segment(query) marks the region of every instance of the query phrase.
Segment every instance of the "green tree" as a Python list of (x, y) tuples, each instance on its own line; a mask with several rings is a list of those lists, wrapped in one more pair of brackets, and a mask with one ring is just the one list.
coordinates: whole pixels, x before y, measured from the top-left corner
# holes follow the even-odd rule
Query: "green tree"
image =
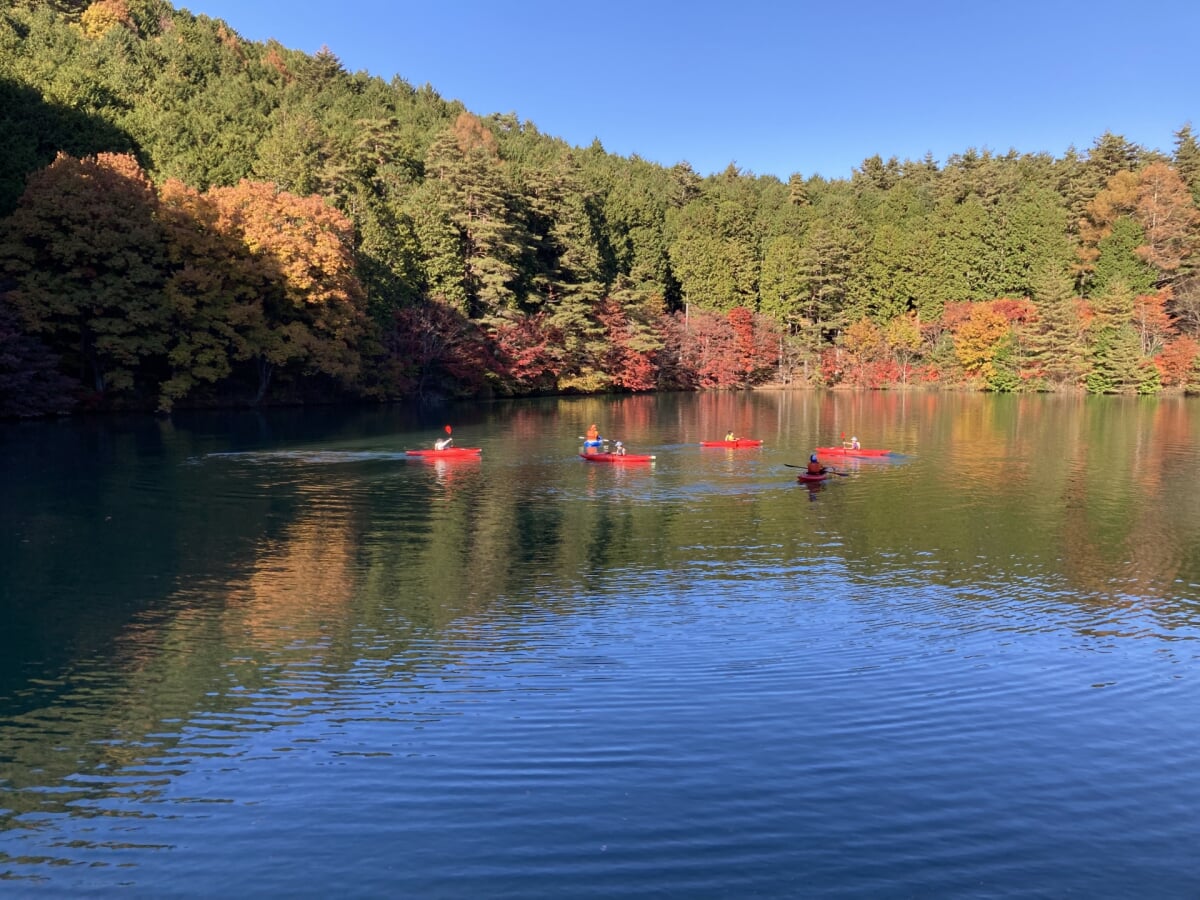
[(1127, 282), (1120, 278), (1115, 278), (1107, 290), (1093, 300), (1093, 318), (1089, 328), (1091, 340), (1091, 368), (1084, 381), (1090, 393), (1130, 393), (1140, 390), (1153, 390), (1158, 380), (1156, 368), (1152, 376), (1149, 370), (1154, 368), (1142, 354), (1140, 337), (1133, 323), (1136, 299)]
[(801, 174), (797, 172), (790, 175), (788, 181), (788, 202), (794, 206), (800, 207), (807, 206), (811, 203), (809, 196), (807, 186), (804, 179)]
[(984, 300), (1002, 294), (1000, 273), (1003, 266), (1003, 236), (995, 215), (973, 194), (960, 203), (940, 204), (935, 215), (935, 223), (938, 281), (936, 289), (942, 302), (970, 300)]
[[(481, 317), (516, 305), (520, 260), (526, 251), (528, 240), (514, 210), (494, 135), (475, 117), (463, 113), (452, 128), (441, 134), (429, 149), (425, 166), (426, 178), (435, 182), (438, 189), (431, 195), (438, 211), (431, 218), (452, 227), (462, 254), (463, 284), (472, 316)], [(419, 232), (430, 233), (419, 225)]]
[(1141, 257), (1137, 250), (1145, 244), (1145, 234), (1141, 226), (1132, 218), (1123, 216), (1112, 223), (1109, 233), (1097, 243), (1097, 256), (1088, 290), (1088, 296), (1097, 297), (1105, 295), (1119, 282), (1135, 292), (1151, 292), (1155, 283), (1155, 272)]
[(759, 280), (760, 290), (760, 311), (782, 323), (790, 323), (799, 312), (799, 301), (804, 291), (804, 279), (801, 267), (803, 250), (801, 242), (791, 235), (784, 234), (775, 238), (767, 245), (762, 262)]
[(256, 180), (272, 182), (278, 189), (299, 195), (312, 194), (323, 188), (323, 163), (330, 156), (329, 139), (319, 121), (309, 112), (279, 107), (269, 116), (269, 128), (257, 145), (251, 172)]
[(159, 222), (156, 192), (136, 161), (128, 155), (102, 154), (80, 160), (62, 153), (50, 166), (31, 177), (14, 214), (6, 221), (0, 249), (0, 269), (18, 285), (10, 296), (29, 332), (40, 337), (81, 381), (110, 396), (130, 396), (165, 354), (170, 316), (162, 297), (167, 267), (165, 236)]
[(248, 66), (242, 42), (219, 21), (180, 14), (173, 17), (170, 31), (140, 46), (138, 64), (148, 75), (138, 98), (130, 98), (131, 108), (120, 119), (154, 163), (156, 176), (173, 177), (201, 190), (213, 185), (229, 186), (251, 175), (259, 144), (267, 133), (268, 85)]
[(1147, 379), (1148, 373), (1139, 354), (1137, 334), (1130, 325), (1102, 329), (1096, 332), (1093, 340), (1092, 355), (1092, 366), (1085, 379), (1087, 390), (1092, 394), (1123, 393), (1136, 392)]
[(1174, 164), (1177, 171), (1187, 186), (1196, 205), (1200, 207), (1200, 147), (1189, 123), (1175, 133), (1175, 139)]
[(1072, 283), (1063, 266), (1051, 266), (1044, 267), (1034, 278), (1031, 295), (1037, 310), (1037, 317), (1030, 329), (1028, 339), (1031, 367), (1035, 377), (1035, 386), (1054, 390), (1076, 386), (1086, 367), (1085, 350), (1082, 337), (1083, 330), (1072, 291)]
[(706, 196), (692, 202), (672, 216), (674, 236), (668, 250), (674, 275), (678, 278), (685, 300), (699, 308), (726, 312), (741, 306), (755, 307), (758, 293), (757, 279), (759, 266), (753, 225), (742, 203), (737, 200), (722, 200)]
[(817, 220), (806, 233), (799, 261), (801, 300), (798, 310), (813, 338), (817, 340), (831, 338), (848, 323), (852, 311), (849, 303), (854, 272), (861, 266), (862, 246), (854, 231), (837, 221)]
[(1000, 206), (1003, 228), (1000, 277), (998, 294), (1004, 296), (1025, 296), (1031, 293), (1037, 274), (1048, 269), (1064, 268), (1072, 261), (1073, 248), (1068, 238), (1068, 214), (1061, 197), (1048, 188), (1030, 186), (1020, 188), (1017, 193), (1007, 196)]

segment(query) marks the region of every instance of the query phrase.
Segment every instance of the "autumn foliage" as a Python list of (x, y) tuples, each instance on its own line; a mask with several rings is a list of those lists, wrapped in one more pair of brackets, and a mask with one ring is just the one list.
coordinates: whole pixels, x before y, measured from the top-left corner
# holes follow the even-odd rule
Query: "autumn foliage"
[(202, 386), (238, 376), (254, 385), (253, 400), (262, 400), (274, 373), (324, 375), (348, 385), (357, 372), (364, 329), (363, 297), (351, 253), (352, 229), (345, 217), (318, 198), (300, 198), (249, 182), (201, 193), (173, 179), (156, 190), (131, 155), (103, 154), (80, 160), (61, 153), (52, 165), (32, 179), (8, 224), (0, 256), (18, 286), (7, 297), (25, 328), (63, 361), (64, 368), (111, 402), (138, 405), (140, 396), (153, 396), (164, 411)]
[(153, 408), (406, 397), (747, 388), (762, 384), (887, 389), (919, 385), (999, 391), (1190, 392), (1200, 386), (1193, 350), (1200, 335), (1200, 149), (1189, 124), (1177, 131), (1174, 154), (1149, 151), (1107, 132), (1085, 153), (998, 154), (971, 149), (939, 161), (867, 158), (848, 179), (759, 176), (731, 167), (709, 175), (568, 144), (511, 115), (476, 115), (425, 87), (348, 72), (327, 47), (313, 55), (240, 38), (225, 22), (144, 0), (9, 4), (0, 18), (0, 119), (6, 128), (0, 143), (0, 381), (24, 396), (0, 404), (10, 415), (57, 411), (75, 400), (99, 408)]

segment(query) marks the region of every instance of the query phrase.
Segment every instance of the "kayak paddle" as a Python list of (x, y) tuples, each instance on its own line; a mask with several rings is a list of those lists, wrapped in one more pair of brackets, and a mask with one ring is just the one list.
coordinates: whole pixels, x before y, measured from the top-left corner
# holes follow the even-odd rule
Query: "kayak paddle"
[[(844, 477), (850, 477), (850, 473), (845, 473), (832, 469), (826, 468), (822, 474), (832, 474)], [(806, 465), (789, 464), (785, 463), (784, 465), (788, 467), (807, 469)]]

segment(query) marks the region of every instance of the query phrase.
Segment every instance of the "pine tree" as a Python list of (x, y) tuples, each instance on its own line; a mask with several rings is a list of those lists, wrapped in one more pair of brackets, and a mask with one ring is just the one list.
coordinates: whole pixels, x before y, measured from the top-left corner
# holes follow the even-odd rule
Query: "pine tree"
[(1092, 297), (1099, 297), (1109, 292), (1118, 281), (1134, 292), (1150, 292), (1155, 284), (1155, 272), (1141, 257), (1137, 250), (1145, 244), (1145, 234), (1141, 226), (1131, 217), (1122, 216), (1113, 222), (1109, 233), (1097, 243), (1097, 256), (1087, 293)]
[(788, 183), (788, 202), (792, 205), (798, 207), (808, 206), (811, 202), (805, 181), (801, 174), (798, 172), (789, 176)]
[(1133, 324), (1135, 297), (1127, 282), (1120, 278), (1115, 278), (1104, 293), (1096, 297), (1093, 302), (1094, 317), (1089, 327), (1091, 339), (1091, 368), (1084, 380), (1090, 393), (1132, 393), (1147, 379), (1139, 335)]
[(463, 113), (452, 127), (437, 138), (427, 154), (425, 170), (427, 178), (437, 181), (440, 189), (432, 196), (438, 204), (436, 219), (449, 224), (457, 234), (462, 256), (465, 289), (472, 317), (481, 317), (515, 305), (519, 273), (518, 264), (528, 245), (528, 238), (515, 214), (494, 137), (477, 118)]
[(1046, 267), (1035, 276), (1031, 295), (1037, 308), (1037, 319), (1027, 335), (1031, 367), (1039, 385), (1052, 390), (1076, 386), (1086, 366), (1081, 335), (1082, 327), (1071, 290), (1071, 280), (1060, 267)]
[(1190, 122), (1175, 133), (1175, 141), (1174, 162), (1175, 168), (1187, 186), (1196, 205), (1200, 207), (1200, 146), (1192, 130)]
[(1094, 334), (1092, 354), (1092, 367), (1085, 380), (1088, 391), (1094, 394), (1117, 393), (1133, 393), (1143, 383), (1145, 376), (1136, 333), (1130, 325), (1103, 327)]

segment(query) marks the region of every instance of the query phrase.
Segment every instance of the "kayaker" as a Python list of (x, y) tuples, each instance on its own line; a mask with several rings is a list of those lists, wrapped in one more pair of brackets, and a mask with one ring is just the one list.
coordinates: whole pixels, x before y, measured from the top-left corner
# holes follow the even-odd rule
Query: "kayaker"
[(826, 468), (820, 464), (817, 454), (814, 453), (810, 455), (810, 460), (807, 466), (807, 473), (811, 475), (818, 475), (825, 474)]
[(593, 423), (589, 427), (586, 433), (584, 448), (585, 454), (591, 454), (597, 452), (602, 445), (602, 439), (599, 432), (597, 424)]
[(616, 455), (622, 456), (626, 455), (626, 449), (624, 445), (620, 440), (615, 443), (615, 451)]
[(452, 437), (444, 437), (446, 438), (441, 438), (435, 441), (434, 449), (440, 451), (449, 448), (452, 443), (453, 439)]
[(728, 442), (736, 441), (737, 439), (733, 430), (729, 430), (725, 436), (724, 440)]
[(862, 449), (858, 438), (855, 436), (851, 438), (851, 444), (850, 449), (857, 450)]

